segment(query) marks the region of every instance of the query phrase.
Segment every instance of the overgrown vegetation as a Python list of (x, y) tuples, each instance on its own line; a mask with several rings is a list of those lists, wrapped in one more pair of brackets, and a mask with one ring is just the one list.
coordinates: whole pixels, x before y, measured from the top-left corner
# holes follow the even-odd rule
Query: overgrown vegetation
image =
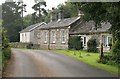
[(92, 38), (87, 42), (87, 47), (88, 45), (87, 50), (89, 52), (98, 52), (97, 46), (98, 46), (96, 39)]
[(3, 67), (2, 65), (3, 69), (7, 63), (7, 59), (8, 61), (11, 57), (11, 52), (9, 44), (9, 41), (6, 34), (7, 31), (4, 29), (2, 31), (2, 63)]
[(68, 41), (68, 45), (69, 49), (72, 49), (79, 50), (83, 49), (82, 40), (81, 42), (81, 37), (77, 36), (74, 36), (70, 37)]

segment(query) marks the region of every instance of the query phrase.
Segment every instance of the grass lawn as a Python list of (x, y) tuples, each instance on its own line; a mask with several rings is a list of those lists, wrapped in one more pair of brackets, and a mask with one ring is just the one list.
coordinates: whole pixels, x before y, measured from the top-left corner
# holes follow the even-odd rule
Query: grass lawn
[[(105, 64), (97, 63), (98, 58), (99, 60), (99, 55), (101, 54), (97, 53), (89, 53), (84, 51), (76, 51), (74, 50), (75, 51), (71, 50), (54, 50), (55, 52), (62, 53), (68, 56), (72, 57), (85, 63), (98, 68), (102, 69), (111, 73), (115, 75), (118, 75), (118, 67), (116, 66), (109, 65)], [(81, 56), (80, 53), (80, 52), (81, 52)], [(74, 55), (74, 53), (75, 53), (75, 54)]]

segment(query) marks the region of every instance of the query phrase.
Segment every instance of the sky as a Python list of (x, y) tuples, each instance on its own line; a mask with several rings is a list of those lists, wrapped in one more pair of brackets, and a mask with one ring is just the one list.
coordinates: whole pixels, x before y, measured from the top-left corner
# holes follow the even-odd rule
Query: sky
[[(68, 0), (45, 0), (47, 5), (45, 8), (46, 10), (49, 9), (50, 9), (51, 11), (52, 7), (57, 7), (57, 5), (58, 5), (65, 2), (66, 1)], [(35, 12), (34, 11), (32, 8), (32, 7), (35, 3), (34, 0), (23, 0), (24, 3), (27, 4), (26, 8), (27, 12), (24, 13), (24, 16), (28, 14)], [(4, 3), (6, 1), (4, 0), (0, 0), (0, 4)], [(107, 0), (109, 1), (120, 1), (120, 0)], [(72, 0), (75, 1), (81, 1), (79, 0)], [(12, 0), (15, 1), (19, 1), (17, 0)], [(87, 1), (85, 0), (80, 0), (83, 1)], [(90, 0), (93, 1), (97, 1), (95, 0)], [(106, 1), (106, 0), (102, 0), (105, 1)]]
[[(57, 7), (57, 5), (58, 5), (65, 2), (67, 0), (45, 0), (47, 5), (45, 8), (46, 10), (49, 9), (50, 9), (51, 11), (52, 7)], [(35, 12), (34, 11), (32, 8), (32, 7), (35, 3), (34, 0), (23, 0), (24, 3), (27, 4), (26, 9), (28, 11), (24, 13), (24, 16), (28, 14)], [(6, 1), (4, 0), (0, 0), (0, 4), (4, 3)]]
[[(47, 10), (48, 9), (52, 9), (52, 7), (57, 7), (57, 5), (58, 5), (65, 2), (65, 0), (45, 0), (47, 5), (45, 8)], [(27, 8), (27, 14), (33, 12), (35, 11), (31, 8), (35, 3), (34, 0), (24, 0), (25, 4), (27, 4), (26, 10)], [(26, 13), (24, 13), (25, 14), (26, 16)]]

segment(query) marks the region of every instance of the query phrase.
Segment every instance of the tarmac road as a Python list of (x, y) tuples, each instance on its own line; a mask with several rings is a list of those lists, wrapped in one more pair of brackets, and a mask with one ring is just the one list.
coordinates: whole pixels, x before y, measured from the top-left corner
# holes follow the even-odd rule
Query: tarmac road
[(33, 50), (17, 49), (13, 49), (15, 48), (11, 49), (12, 51), (12, 57), (10, 61), (11, 62), (9, 62), (4, 74), (4, 77), (114, 77), (113, 75), (107, 72), (102, 70), (88, 65), (83, 63), (83, 62), (76, 60), (63, 54), (57, 53), (51, 52), (53, 51), (43, 50)]

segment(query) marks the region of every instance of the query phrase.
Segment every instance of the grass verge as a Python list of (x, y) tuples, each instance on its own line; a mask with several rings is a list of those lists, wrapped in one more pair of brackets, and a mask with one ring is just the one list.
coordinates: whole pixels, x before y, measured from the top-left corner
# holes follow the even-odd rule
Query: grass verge
[(55, 52), (62, 53), (66, 55), (74, 58), (83, 62), (87, 64), (101, 69), (109, 72), (113, 74), (114, 75), (118, 76), (118, 68), (119, 67), (110, 65), (99, 63), (96, 61), (99, 59), (99, 55), (101, 54), (97, 53), (90, 53), (83, 51), (67, 50), (54, 50)]

